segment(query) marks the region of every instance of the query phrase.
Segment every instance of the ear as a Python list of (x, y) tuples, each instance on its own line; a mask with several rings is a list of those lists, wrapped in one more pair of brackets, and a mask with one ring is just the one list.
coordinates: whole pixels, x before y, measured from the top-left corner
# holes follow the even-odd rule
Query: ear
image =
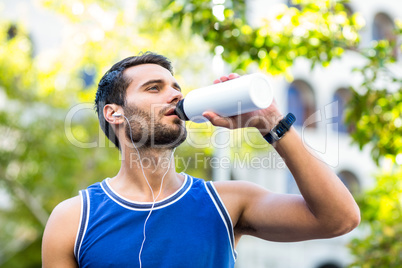
[[(124, 122), (124, 115), (122, 107), (118, 105), (114, 104), (106, 104), (103, 109), (103, 113), (105, 120), (109, 123), (114, 125), (121, 124)], [(112, 115), (116, 115), (119, 114), (123, 116), (114, 116)]]

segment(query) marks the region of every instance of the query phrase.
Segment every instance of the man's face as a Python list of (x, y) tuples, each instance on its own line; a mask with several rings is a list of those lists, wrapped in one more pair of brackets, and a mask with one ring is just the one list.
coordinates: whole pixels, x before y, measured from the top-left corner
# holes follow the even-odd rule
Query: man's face
[(130, 142), (130, 134), (137, 147), (174, 148), (181, 144), (186, 139), (187, 133), (184, 122), (174, 115), (173, 111), (178, 101), (183, 98), (180, 87), (175, 79), (167, 69), (155, 64), (145, 64), (132, 67), (125, 70), (124, 75), (128, 77), (132, 80), (126, 91), (126, 105), (124, 109), (125, 116), (130, 120), (131, 134), (130, 129), (127, 125), (125, 130), (127, 138)]

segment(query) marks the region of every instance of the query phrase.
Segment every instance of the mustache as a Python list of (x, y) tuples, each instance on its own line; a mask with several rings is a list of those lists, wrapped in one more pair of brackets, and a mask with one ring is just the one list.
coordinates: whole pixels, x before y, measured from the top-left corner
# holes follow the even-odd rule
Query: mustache
[(146, 114), (151, 118), (155, 116), (159, 117), (163, 117), (171, 108), (176, 109), (177, 103), (177, 102), (173, 104), (167, 104), (166, 106), (162, 104), (160, 104), (160, 106), (164, 106), (156, 113), (154, 113), (155, 109), (158, 105), (151, 108), (150, 111), (142, 110), (137, 107), (125, 107), (125, 114), (127, 114), (129, 118), (132, 117), (145, 116)]
[(176, 104), (170, 105), (167, 106), (161, 109), (158, 114), (160, 116), (164, 116), (168, 110), (173, 109), (171, 108), (176, 109), (177, 103)]

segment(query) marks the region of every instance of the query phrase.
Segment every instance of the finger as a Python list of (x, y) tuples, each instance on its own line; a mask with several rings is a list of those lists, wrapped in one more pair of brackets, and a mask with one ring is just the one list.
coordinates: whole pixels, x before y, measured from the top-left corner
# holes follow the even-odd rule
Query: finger
[(229, 80), (230, 79), (226, 76), (221, 76), (220, 79), (221, 82), (224, 82)]
[(212, 112), (204, 112), (202, 115), (209, 120), (212, 124), (212, 125), (222, 127), (229, 128), (233, 128), (233, 122), (231, 122), (231, 119), (227, 117), (222, 117)]
[(215, 79), (214, 81), (214, 85), (215, 84), (227, 81), (229, 80), (229, 78), (225, 76), (221, 76), (219, 79)]
[(228, 75), (229, 80), (230, 79), (234, 79), (240, 77), (240, 75), (236, 73), (232, 73)]
[(226, 81), (240, 77), (240, 75), (236, 73), (232, 73), (227, 76), (222, 76), (218, 79), (215, 79), (213, 83), (216, 84), (222, 82), (226, 82)]

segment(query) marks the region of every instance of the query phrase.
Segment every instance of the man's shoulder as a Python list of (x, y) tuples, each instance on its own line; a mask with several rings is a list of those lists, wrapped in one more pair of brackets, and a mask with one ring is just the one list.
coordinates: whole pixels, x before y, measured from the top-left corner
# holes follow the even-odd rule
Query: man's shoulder
[(56, 206), (53, 210), (48, 220), (45, 231), (45, 236), (47, 232), (53, 236), (58, 236), (63, 234), (64, 238), (71, 242), (75, 239), (79, 224), (81, 211), (81, 200), (80, 196), (76, 196), (69, 199), (63, 201)]
[(80, 219), (81, 205), (81, 199), (79, 196), (75, 196), (60, 203), (55, 207), (49, 218), (43, 235), (42, 246), (42, 253), (44, 264), (49, 267), (56, 263), (63, 262), (73, 264), (71, 267), (75, 267), (75, 261), (73, 252), (75, 241)]
[[(56, 206), (53, 210), (49, 218), (47, 225), (51, 225), (56, 228), (54, 229), (65, 228), (66, 226), (70, 227), (73, 225), (78, 227), (81, 210), (81, 199), (78, 195), (63, 201)], [(75, 233), (76, 232), (77, 228), (74, 228)]]
[(81, 199), (79, 195), (76, 196), (68, 199), (67, 199), (59, 203), (54, 209), (52, 213), (53, 214), (61, 214), (61, 215), (73, 213), (80, 212), (81, 204)]

